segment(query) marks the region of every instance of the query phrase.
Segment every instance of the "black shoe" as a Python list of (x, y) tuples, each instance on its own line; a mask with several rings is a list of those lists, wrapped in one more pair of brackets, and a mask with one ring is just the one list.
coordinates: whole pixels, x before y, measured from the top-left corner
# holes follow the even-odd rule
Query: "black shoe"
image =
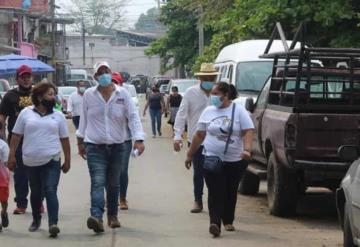
[(159, 132), (159, 136), (162, 136), (162, 134), (163, 133)]
[(54, 238), (58, 237), (57, 236), (60, 232), (60, 230), (58, 226), (54, 224), (50, 226), (49, 229), (50, 237)]
[(94, 217), (89, 217), (87, 221), (87, 226), (88, 228), (93, 230), (96, 233), (100, 233), (104, 232), (104, 228), (102, 220), (100, 220)]
[(200, 202), (195, 202), (193, 208), (190, 212), (193, 213), (201, 213), (203, 209), (203, 204)]
[(41, 219), (37, 220), (33, 220), (33, 221), (30, 226), (28, 230), (31, 232), (35, 232), (36, 231), (40, 228), (41, 224)]
[(8, 215), (5, 211), (5, 213), (1, 213), (1, 219), (2, 223), (1, 221), (3, 227), (5, 228), (8, 227), (9, 223), (9, 220)]
[(211, 224), (209, 228), (209, 230), (210, 234), (211, 234), (215, 237), (219, 237), (221, 232), (221, 231), (218, 225), (216, 224)]

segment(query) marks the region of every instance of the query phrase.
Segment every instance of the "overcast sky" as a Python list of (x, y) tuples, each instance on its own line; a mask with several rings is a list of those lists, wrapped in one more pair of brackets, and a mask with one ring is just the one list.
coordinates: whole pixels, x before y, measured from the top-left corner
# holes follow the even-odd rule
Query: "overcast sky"
[[(149, 9), (157, 6), (157, 1), (155, 0), (128, 0), (128, 3), (126, 8), (125, 17), (127, 21), (129, 27), (133, 27), (136, 22), (138, 18), (142, 13), (147, 13), (145, 12)], [(63, 8), (67, 6), (71, 5), (71, 0), (55, 0), (57, 5)]]

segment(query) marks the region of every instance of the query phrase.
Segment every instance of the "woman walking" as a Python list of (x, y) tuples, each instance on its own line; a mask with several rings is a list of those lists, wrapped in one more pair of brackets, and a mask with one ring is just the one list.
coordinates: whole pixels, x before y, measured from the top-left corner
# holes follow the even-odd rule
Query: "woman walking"
[[(33, 105), (25, 108), (19, 115), (12, 132), (12, 136), (10, 144), (10, 151), (8, 163), (9, 170), (14, 170), (16, 162), (15, 153), (18, 146), (23, 137), (23, 144), (22, 149), (24, 165), (28, 167), (31, 194), (30, 199), (31, 203), (33, 220), (29, 228), (30, 233), (38, 230), (41, 224), (41, 214), (40, 210), (43, 196), (45, 196), (47, 204), (49, 231), (51, 237), (56, 237), (60, 231), (58, 225), (58, 220), (59, 204), (57, 194), (57, 189), (60, 177), (60, 171), (67, 173), (70, 168), (70, 147), (67, 124), (64, 115), (60, 112), (54, 110), (55, 102), (56, 88), (52, 83), (42, 82), (33, 87), (31, 98)], [(61, 167), (60, 158), (62, 149), (64, 153), (65, 161)]]
[(211, 92), (210, 98), (212, 106), (208, 106), (199, 118), (197, 131), (193, 138), (185, 163), (186, 168), (190, 169), (192, 157), (203, 142), (205, 159), (204, 164), (204, 175), (206, 184), (208, 188), (208, 204), (210, 219), (210, 224), (209, 231), (214, 237), (218, 237), (221, 232), (221, 222), (227, 231), (235, 231), (233, 224), (237, 197), (237, 191), (241, 177), (247, 166), (246, 160), (250, 159), (251, 155), (252, 138), (254, 126), (248, 113), (243, 106), (232, 102), (237, 96), (237, 92), (234, 86), (226, 83), (220, 82), (214, 86)]
[(149, 109), (151, 120), (152, 131), (153, 135), (152, 137), (155, 138), (156, 136), (156, 131), (157, 129), (158, 133), (160, 137), (162, 135), (161, 130), (161, 118), (163, 111), (164, 113), (165, 106), (163, 97), (157, 87), (152, 87), (152, 92), (149, 96), (143, 112), (143, 117), (144, 115), (145, 117), (147, 108), (149, 107)]

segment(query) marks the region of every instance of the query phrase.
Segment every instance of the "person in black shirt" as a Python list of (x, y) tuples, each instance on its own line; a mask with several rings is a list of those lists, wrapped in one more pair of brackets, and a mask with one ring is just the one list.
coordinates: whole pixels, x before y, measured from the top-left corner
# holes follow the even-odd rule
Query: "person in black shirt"
[[(165, 105), (164, 100), (162, 95), (157, 87), (152, 87), (152, 92), (149, 96), (147, 100), (147, 102), (144, 109), (143, 116), (145, 116), (147, 108), (149, 107), (150, 116), (151, 118), (151, 122), (153, 137), (154, 139), (156, 136), (156, 128), (160, 137), (162, 135), (161, 130), (161, 118), (163, 111), (164, 113)], [(155, 122), (156, 124), (158, 126), (155, 126)]]
[[(16, 80), (19, 87), (7, 91), (2, 100), (0, 106), (0, 119), (1, 135), (2, 139), (5, 139), (5, 133), (6, 119), (8, 124), (8, 143), (10, 143), (12, 130), (19, 114), (22, 109), (33, 104), (32, 103), (30, 95), (32, 86), (32, 69), (25, 65), (21, 65), (16, 72)], [(16, 167), (14, 172), (15, 201), (17, 206), (13, 213), (16, 214), (24, 214), (26, 210), (28, 202), (27, 198), (29, 191), (29, 184), (27, 171), (22, 159), (22, 144), (21, 142), (16, 151)]]
[(174, 125), (176, 116), (177, 113), (182, 100), (182, 96), (178, 93), (178, 88), (177, 86), (173, 86), (171, 89), (172, 93), (169, 97), (168, 104), (169, 105), (168, 107), (170, 110), (170, 117), (168, 122), (171, 126), (172, 124), (172, 130)]

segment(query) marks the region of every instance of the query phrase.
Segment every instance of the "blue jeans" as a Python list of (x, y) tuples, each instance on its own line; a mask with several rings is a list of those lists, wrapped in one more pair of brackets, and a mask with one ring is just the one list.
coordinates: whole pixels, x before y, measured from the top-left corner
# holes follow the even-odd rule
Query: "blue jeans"
[(130, 156), (132, 148), (132, 142), (133, 141), (129, 140), (124, 143), (125, 149), (124, 147), (124, 152), (122, 156), (120, 176), (120, 182), (119, 180), (120, 186), (120, 198), (126, 198), (127, 194), (128, 182), (128, 168)]
[(14, 180), (15, 196), (14, 200), (16, 203), (17, 207), (22, 208), (27, 208), (27, 206), (28, 202), (27, 197), (29, 193), (29, 182), (28, 171), (28, 167), (23, 164), (22, 153), (22, 142), (21, 142), (18, 147), (16, 151), (16, 166), (14, 172)]
[(119, 179), (121, 172), (124, 168), (125, 164), (122, 162), (126, 149), (125, 143), (108, 145), (102, 144), (96, 144), (86, 143), (87, 162), (91, 180), (91, 208), (90, 210), (91, 216), (101, 220), (103, 215), (105, 202), (104, 197), (104, 191), (106, 188), (107, 194), (107, 214), (113, 216), (118, 214), (119, 183)]
[(199, 203), (202, 203), (202, 199), (204, 184), (204, 174), (203, 167), (204, 159), (204, 155), (202, 154), (203, 150), (203, 146), (200, 146), (200, 147), (194, 155), (193, 154), (192, 161), (194, 174), (193, 175), (194, 193), (195, 201)]
[(57, 195), (57, 188), (59, 183), (61, 168), (60, 161), (51, 160), (47, 164), (40, 166), (32, 167), (28, 167), (29, 175), (29, 179), (31, 192), (30, 199), (32, 210), (32, 215), (34, 220), (38, 220), (41, 219), (41, 215), (40, 210), (42, 203), (43, 196), (45, 196), (46, 200), (48, 215), (48, 220), (49, 226), (58, 223), (59, 202)]
[(161, 132), (161, 109), (153, 109), (149, 108), (150, 115), (151, 119), (152, 133), (155, 137), (156, 133), (156, 128), (160, 136)]
[(73, 116), (72, 119), (72, 121), (76, 130), (77, 130), (79, 126), (80, 116)]

